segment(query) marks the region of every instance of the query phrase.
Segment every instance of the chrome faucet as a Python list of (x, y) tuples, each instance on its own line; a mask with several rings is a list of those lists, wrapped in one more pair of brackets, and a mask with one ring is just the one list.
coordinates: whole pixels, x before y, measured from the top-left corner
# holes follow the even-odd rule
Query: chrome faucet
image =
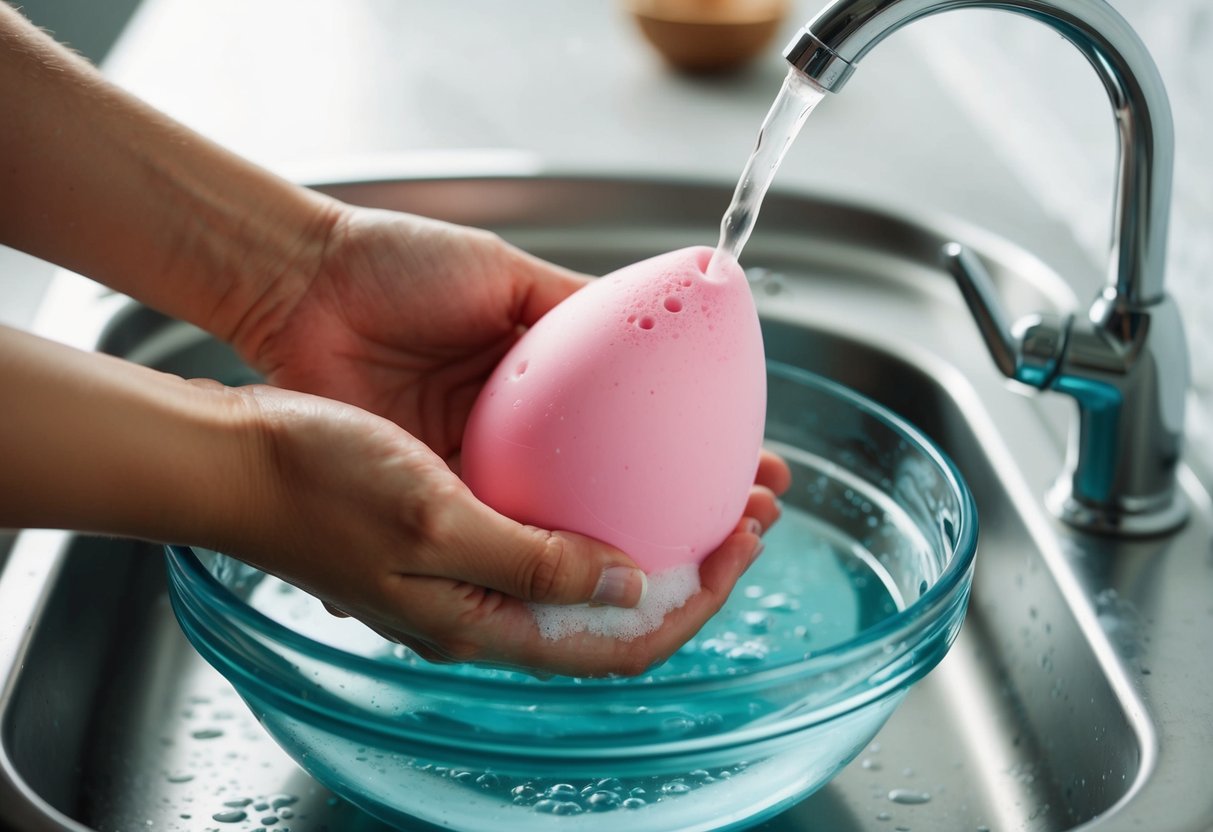
[(991, 280), (975, 255), (952, 242), (941, 252), (945, 266), (956, 280), (1001, 373), (1022, 383), (1069, 394), (1078, 403), (1065, 468), (1046, 500), (1053, 511), (1072, 526), (1098, 533), (1132, 536), (1160, 534), (1180, 526), (1187, 517), (1187, 505), (1175, 486), (1182, 445), (1185, 400), (1189, 382), (1188, 354), (1178, 308), (1163, 287), (1173, 165), (1173, 129), (1168, 98), (1156, 66), (1134, 29), (1104, 0), (834, 0), (801, 30), (783, 53), (792, 64), (828, 92), (839, 92), (862, 58), (883, 39), (906, 24), (938, 12), (964, 8), (989, 8), (1018, 13), (1050, 26), (1076, 47), (1096, 70), (1111, 101), (1118, 135), (1119, 153), (1110, 262), (1106, 282), (1084, 318), (1031, 315), (1008, 327)]

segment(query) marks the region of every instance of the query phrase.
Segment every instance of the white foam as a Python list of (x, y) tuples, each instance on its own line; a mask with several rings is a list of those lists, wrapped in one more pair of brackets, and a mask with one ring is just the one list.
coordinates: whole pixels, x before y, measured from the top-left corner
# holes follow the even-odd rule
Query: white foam
[(546, 640), (558, 640), (583, 631), (624, 641), (630, 641), (658, 629), (669, 612), (680, 607), (700, 589), (698, 564), (684, 564), (648, 576), (647, 591), (640, 605), (631, 609), (607, 606), (529, 604), (541, 634)]

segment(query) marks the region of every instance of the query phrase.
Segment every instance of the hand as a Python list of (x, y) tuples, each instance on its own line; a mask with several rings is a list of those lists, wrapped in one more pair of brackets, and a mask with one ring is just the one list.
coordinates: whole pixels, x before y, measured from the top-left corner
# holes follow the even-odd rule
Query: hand
[[(236, 393), (246, 398), (268, 443), (264, 457), (273, 461), (256, 492), (264, 502), (243, 534), (229, 544), (230, 552), (311, 592), (335, 612), (356, 617), (384, 637), (408, 645), (426, 659), (439, 662), (473, 661), (517, 668), (574, 675), (637, 674), (673, 653), (716, 612), (760, 549), (758, 536), (779, 516), (773, 492), (787, 489), (788, 469), (780, 459), (765, 455), (759, 467), (758, 481), (739, 527), (700, 567), (701, 590), (650, 635), (628, 642), (582, 633), (556, 642), (543, 639), (525, 602), (582, 603), (597, 599), (628, 607), (638, 602), (642, 583), (625, 553), (573, 533), (546, 531), (517, 524), (480, 503), (432, 450), (391, 422), (337, 402), (269, 387), (250, 387)], [(605, 598), (601, 596), (604, 574), (621, 578)]]
[(396, 422), (458, 470), (458, 453), (468, 413), (489, 374), (524, 329), (586, 282), (586, 278), (526, 254), (490, 233), (400, 213), (340, 206), (321, 259), (293, 300), (281, 302), (267, 325), (260, 315), (247, 316), (259, 325), (233, 334), (233, 344), (273, 384), (344, 401)]

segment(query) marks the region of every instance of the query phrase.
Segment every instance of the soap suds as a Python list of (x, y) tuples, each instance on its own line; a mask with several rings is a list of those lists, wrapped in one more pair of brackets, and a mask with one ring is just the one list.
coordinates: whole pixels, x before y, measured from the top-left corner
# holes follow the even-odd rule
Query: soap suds
[(647, 591), (639, 606), (632, 608), (621, 608), (608, 606), (528, 604), (534, 616), (541, 635), (547, 640), (557, 640), (585, 631), (592, 634), (630, 641), (657, 630), (668, 613), (680, 607), (700, 589), (698, 564), (692, 563), (677, 566), (648, 576)]

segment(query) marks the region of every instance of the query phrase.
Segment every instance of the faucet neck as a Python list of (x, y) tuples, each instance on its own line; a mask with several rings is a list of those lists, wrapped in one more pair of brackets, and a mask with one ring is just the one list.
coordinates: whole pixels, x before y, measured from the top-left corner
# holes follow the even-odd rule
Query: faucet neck
[(1080, 50), (1094, 68), (1108, 94), (1115, 118), (1119, 150), (1110, 259), (1103, 302), (1110, 300), (1121, 309), (1137, 309), (1160, 302), (1164, 295), (1164, 269), (1171, 197), (1174, 144), (1172, 120), (1168, 99), (1158, 69), (1136, 32), (1105, 0), (834, 0), (803, 28), (784, 51), (789, 61), (827, 91), (836, 92), (846, 83), (858, 62), (879, 42), (908, 23), (941, 12), (965, 8), (999, 9), (1020, 14), (1047, 24)]

